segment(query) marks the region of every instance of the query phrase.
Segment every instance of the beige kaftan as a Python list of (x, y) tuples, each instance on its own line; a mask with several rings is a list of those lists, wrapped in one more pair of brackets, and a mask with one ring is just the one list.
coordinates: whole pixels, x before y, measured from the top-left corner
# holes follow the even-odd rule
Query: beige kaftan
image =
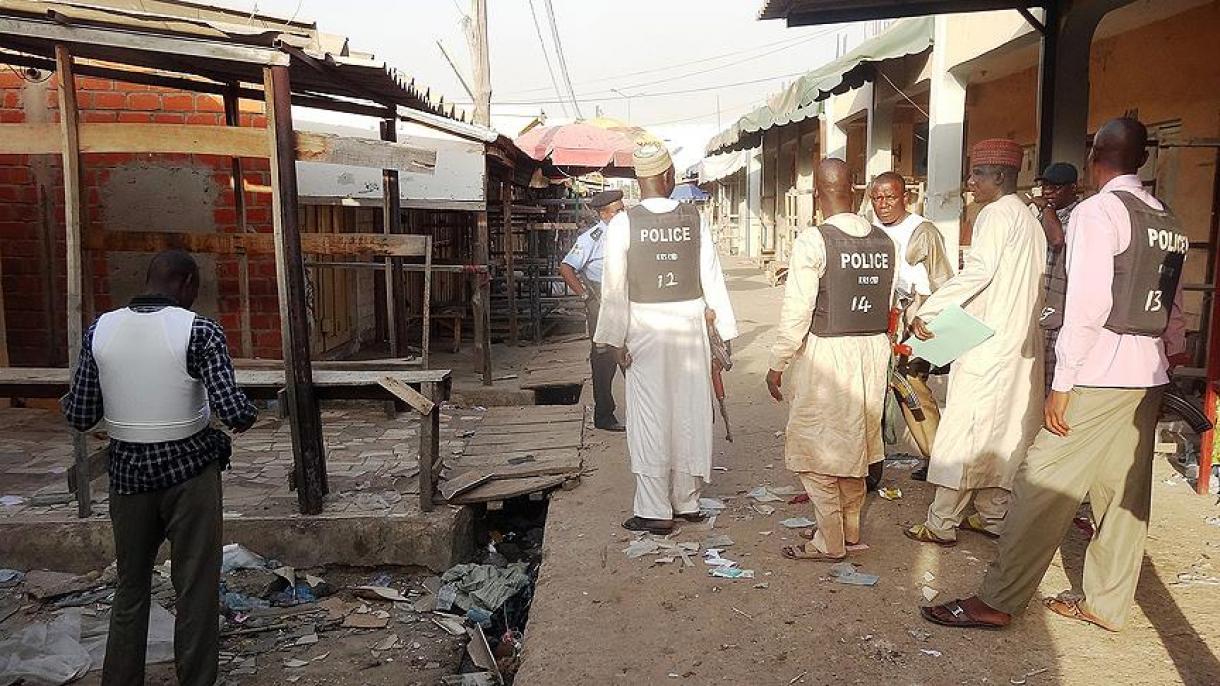
[[(864, 477), (870, 463), (884, 458), (881, 418), (884, 406), (891, 350), (888, 335), (819, 337), (809, 333), (821, 278), (825, 275), (826, 248), (820, 233), (814, 228), (801, 231), (793, 245), (777, 337), (771, 352), (770, 369), (785, 372), (783, 390), (791, 403), (784, 450), (787, 469), (843, 477)], [(873, 227), (859, 215), (845, 213), (831, 217), (826, 221), (852, 236), (866, 236)]]
[(977, 217), (963, 269), (928, 298), (919, 309), (918, 316), (928, 323), (949, 305), (959, 305), (996, 332), (993, 337), (962, 355), (952, 364), (946, 405), (931, 454), (928, 481), (952, 489), (1011, 488), (1013, 476), (1041, 423), (1043, 390), (1042, 341), (1038, 325), (1047, 242), (1041, 227), (1015, 195), (1007, 195), (986, 206)]

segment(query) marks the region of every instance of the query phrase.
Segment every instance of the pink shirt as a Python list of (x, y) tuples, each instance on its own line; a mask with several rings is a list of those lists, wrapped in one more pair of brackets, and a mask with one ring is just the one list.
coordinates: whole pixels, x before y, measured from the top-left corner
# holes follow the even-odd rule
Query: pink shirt
[(1080, 203), (1071, 215), (1066, 236), (1066, 262), (1068, 277), (1063, 325), (1056, 346), (1057, 361), (1052, 389), (1066, 393), (1076, 386), (1132, 388), (1157, 386), (1168, 382), (1166, 356), (1184, 351), (1185, 326), (1181, 311), (1182, 285), (1180, 281), (1172, 305), (1168, 327), (1161, 338), (1118, 334), (1103, 327), (1112, 309), (1112, 286), (1114, 274), (1114, 257), (1127, 249), (1131, 240), (1130, 216), (1122, 202), (1112, 191), (1126, 190), (1151, 207), (1162, 209), (1163, 204), (1144, 190), (1136, 175), (1114, 177), (1098, 194)]

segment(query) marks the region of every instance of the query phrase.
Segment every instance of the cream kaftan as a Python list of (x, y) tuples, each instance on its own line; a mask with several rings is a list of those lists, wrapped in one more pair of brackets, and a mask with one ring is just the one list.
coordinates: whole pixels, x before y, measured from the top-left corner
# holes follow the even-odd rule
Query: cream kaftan
[[(785, 457), (787, 469), (798, 472), (809, 472), (842, 477), (864, 477), (870, 463), (885, 458), (881, 424), (887, 386), (891, 350), (888, 335), (819, 337), (809, 332), (820, 281), (826, 270), (826, 250), (822, 235), (813, 227), (799, 233), (792, 250), (777, 338), (771, 350), (771, 369), (785, 372), (782, 389), (791, 403), (786, 434)], [(825, 220), (851, 236), (863, 237), (872, 230), (872, 226), (857, 214), (843, 213)]]
[(927, 323), (951, 304), (960, 306), (995, 331), (994, 336), (954, 361), (948, 380), (947, 402), (932, 451), (928, 481), (952, 489), (1011, 488), (1013, 476), (1041, 422), (1043, 387), (1042, 340), (1038, 325), (1042, 295), (1042, 278), (1045, 267), (1046, 241), (1041, 227), (1015, 195), (1007, 195), (983, 208), (974, 223), (972, 241), (962, 270), (925, 300), (917, 315)]
[[(717, 331), (726, 342), (738, 336), (736, 322), (715, 247), (705, 222), (700, 222), (700, 275), (704, 299), (667, 303), (630, 303), (627, 286), (627, 254), (630, 243), (630, 220), (627, 212), (620, 212), (609, 224), (606, 235), (601, 309), (594, 342), (619, 347), (626, 345), (634, 361), (626, 372), (627, 440), (633, 473), (664, 478), (674, 471), (710, 480), (712, 444), (713, 401), (710, 372), (710, 351), (704, 316), (705, 305), (715, 311)], [(669, 212), (676, 207), (677, 201), (651, 197), (640, 204), (653, 213)]]

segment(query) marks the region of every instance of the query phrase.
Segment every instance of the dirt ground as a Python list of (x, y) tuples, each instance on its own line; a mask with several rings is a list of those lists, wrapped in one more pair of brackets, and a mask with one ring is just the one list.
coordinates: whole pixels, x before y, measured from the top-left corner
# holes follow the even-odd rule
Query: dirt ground
[[(586, 684), (1179, 684), (1220, 684), (1220, 586), (1179, 583), (1179, 573), (1220, 576), (1220, 528), (1206, 521), (1220, 513), (1215, 497), (1197, 497), (1163, 457), (1155, 472), (1153, 516), (1135, 610), (1126, 630), (1116, 635), (1054, 616), (1035, 603), (1004, 632), (946, 630), (923, 622), (917, 613), (925, 585), (939, 591), (936, 602), (973, 594), (997, 548), (994, 542), (966, 532), (956, 549), (922, 546), (903, 537), (901, 528), (922, 520), (932, 492), (926, 484), (910, 480), (910, 468), (888, 468), (885, 483), (901, 488), (902, 498), (891, 502), (870, 494), (865, 513), (864, 540), (871, 548), (853, 556), (862, 571), (881, 576), (875, 587), (846, 586), (830, 580), (826, 565), (782, 559), (779, 546), (799, 540), (780, 520), (812, 513), (809, 506), (775, 502), (776, 513), (766, 517), (751, 509), (744, 493), (758, 485), (797, 486), (782, 464), (782, 436), (787, 410), (767, 398), (763, 378), (782, 293), (743, 260), (725, 262), (742, 335), (735, 345), (736, 367), (726, 376), (736, 443), (717, 442), (712, 483), (705, 493), (729, 503), (711, 532), (689, 525), (674, 539), (699, 542), (711, 534), (727, 534), (735, 541), (723, 554), (756, 573), (753, 581), (710, 578), (701, 561), (655, 565), (651, 556), (628, 560), (623, 551), (632, 537), (618, 525), (630, 514), (632, 484), (622, 435), (593, 432), (585, 464), (591, 470), (578, 489), (553, 496), (546, 532), (544, 561), (526, 639), (525, 662), (516, 682), (519, 686)], [(1040, 588), (1052, 596), (1080, 581), (1085, 538), (1073, 528)]]

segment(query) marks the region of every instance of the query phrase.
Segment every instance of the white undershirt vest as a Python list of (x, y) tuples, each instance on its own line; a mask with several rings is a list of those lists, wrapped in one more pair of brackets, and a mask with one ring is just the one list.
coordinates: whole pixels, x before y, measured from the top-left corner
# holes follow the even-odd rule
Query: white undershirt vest
[(139, 312), (126, 308), (106, 313), (99, 318), (94, 331), (92, 350), (98, 369), (106, 424), (111, 438), (134, 443), (153, 443), (187, 438), (208, 426), (210, 414), (206, 390), (201, 381), (188, 375), (186, 359), (195, 313), (175, 306), (151, 312)]

